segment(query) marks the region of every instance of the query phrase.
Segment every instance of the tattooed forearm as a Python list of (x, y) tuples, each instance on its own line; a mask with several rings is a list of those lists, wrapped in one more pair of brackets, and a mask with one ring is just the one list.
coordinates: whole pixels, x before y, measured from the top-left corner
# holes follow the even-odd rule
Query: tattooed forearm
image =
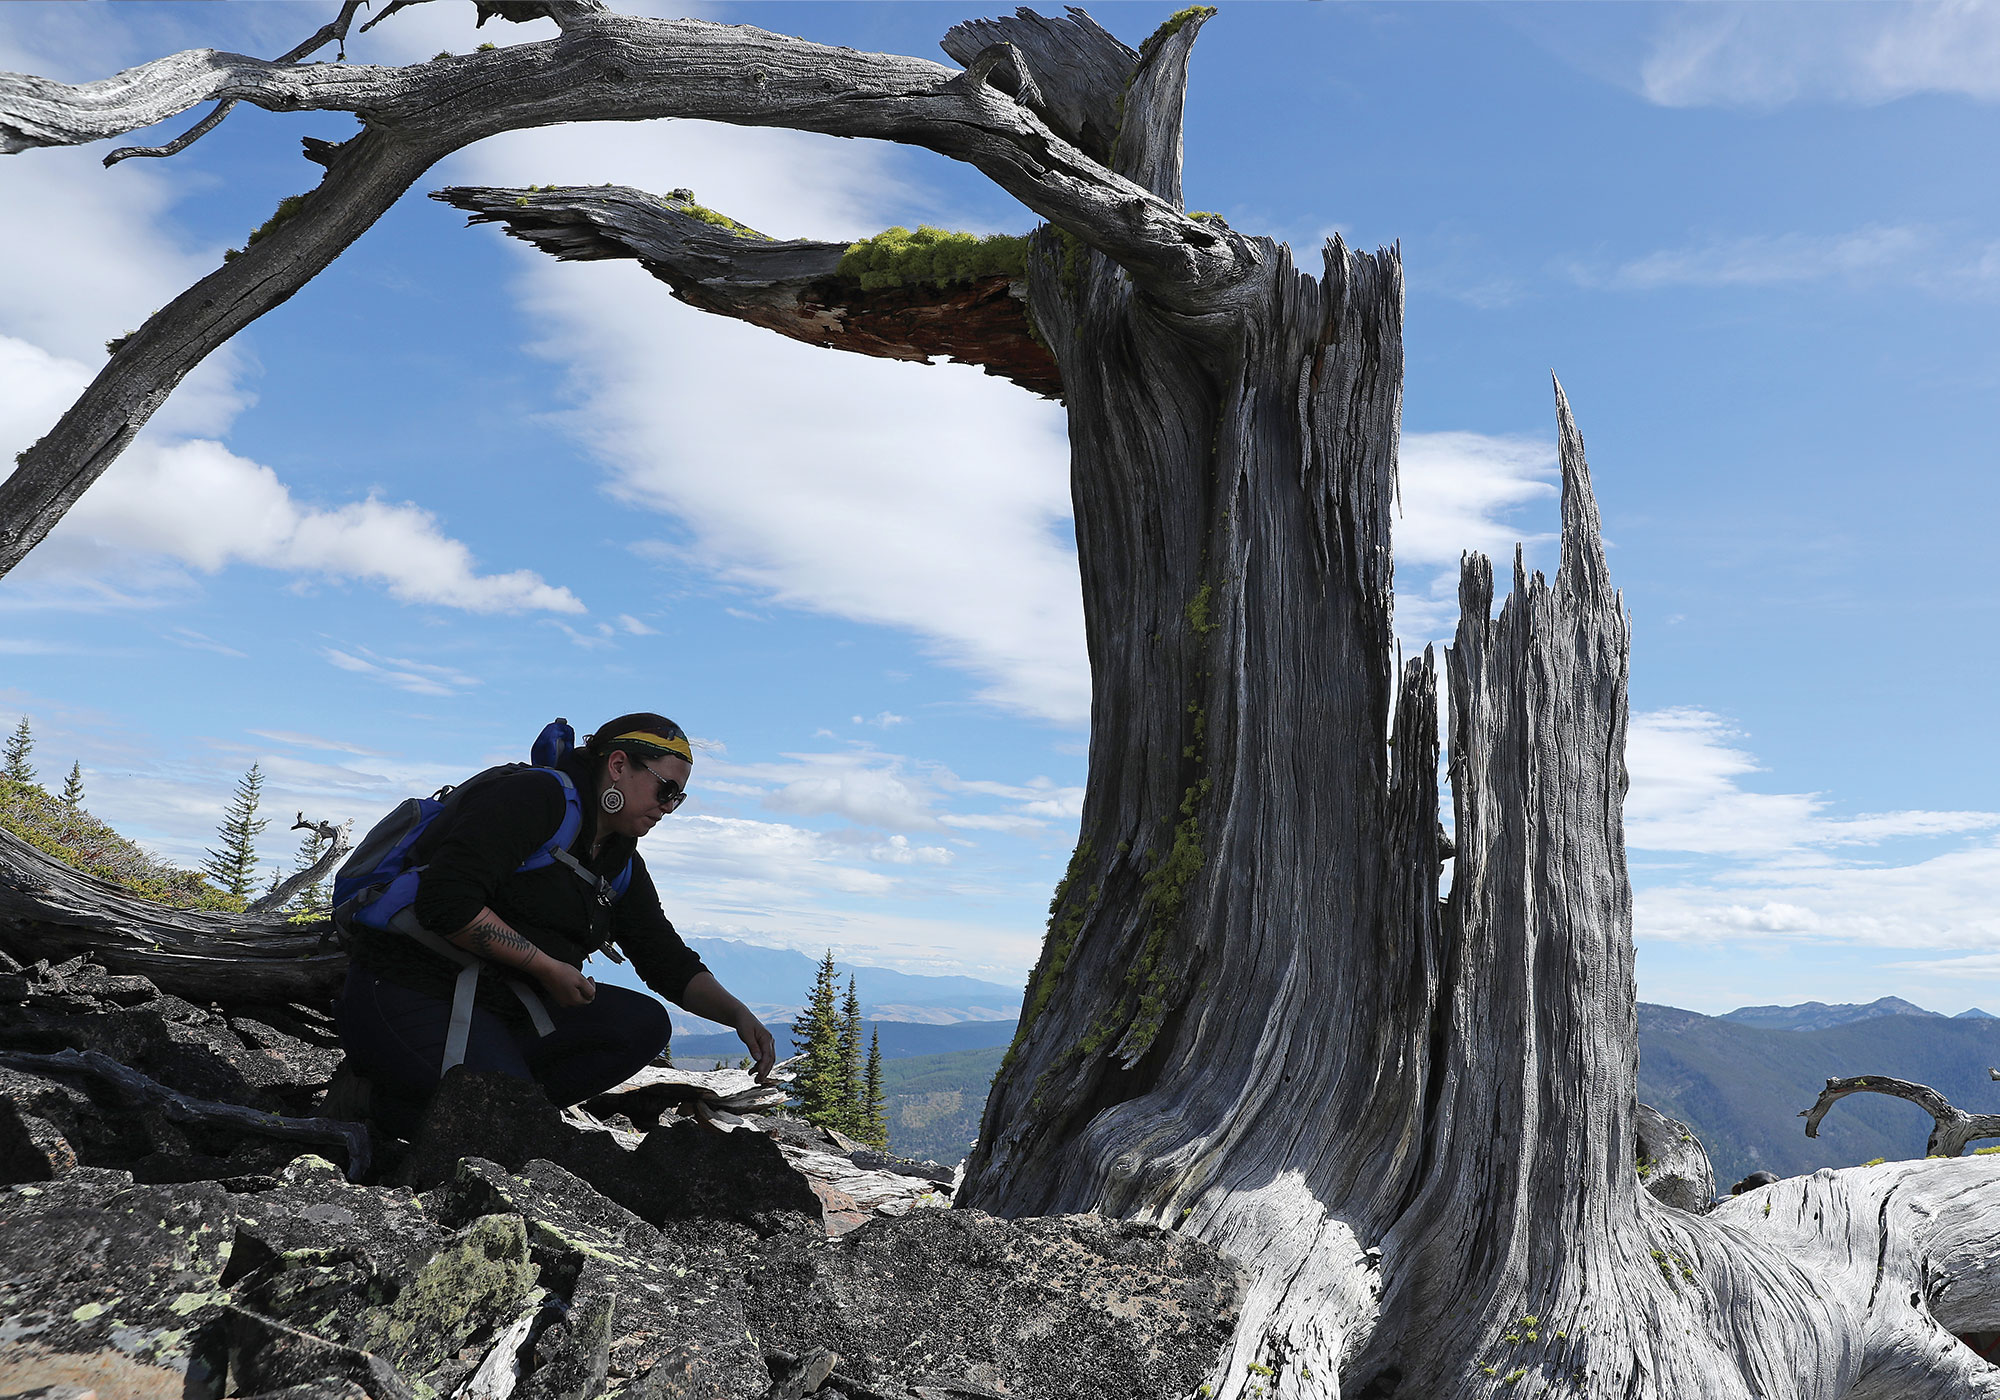
[(505, 966), (525, 969), (539, 953), (532, 943), (487, 910), (483, 910), (471, 923), (454, 935), (451, 941), (470, 952)]

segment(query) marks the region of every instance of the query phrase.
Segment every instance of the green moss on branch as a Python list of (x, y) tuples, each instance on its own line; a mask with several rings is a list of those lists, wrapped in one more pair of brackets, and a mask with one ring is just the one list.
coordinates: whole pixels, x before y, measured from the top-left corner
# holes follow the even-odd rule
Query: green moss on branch
[(1142, 45), (1140, 51), (1142, 64), (1151, 58), (1158, 48), (1191, 21), (1209, 19), (1218, 13), (1215, 7), (1204, 5), (1195, 5), (1180, 10), (1168, 17)]
[(273, 214), (262, 224), (250, 233), (243, 249), (228, 248), (224, 254), (224, 262), (231, 261), (249, 248), (276, 231), (279, 227), (302, 211), (310, 195), (309, 193), (282, 198)]
[(1015, 1036), (1001, 1067), (1004, 1072), (1034, 1021), (1046, 1005), (1079, 937), (1085, 918), (1098, 901), (1102, 890), (1094, 884), (1080, 900), (1071, 901), (1069, 897), (1079, 876), (1088, 865), (1093, 853), (1091, 839), (1086, 835), (1079, 840), (1064, 875), (1056, 887), (1050, 905), (1050, 918), (1042, 956), (1030, 980)]
[(675, 189), (661, 201), (676, 212), (687, 215), (737, 236), (758, 241), (773, 241), (770, 236), (741, 223), (723, 213), (698, 203), (690, 189)]
[(1009, 234), (982, 236), (923, 225), (914, 231), (898, 226), (849, 246), (838, 267), (839, 276), (858, 282), (865, 291), (913, 285), (942, 286), (1000, 276), (1017, 279), (1026, 277), (1028, 238)]

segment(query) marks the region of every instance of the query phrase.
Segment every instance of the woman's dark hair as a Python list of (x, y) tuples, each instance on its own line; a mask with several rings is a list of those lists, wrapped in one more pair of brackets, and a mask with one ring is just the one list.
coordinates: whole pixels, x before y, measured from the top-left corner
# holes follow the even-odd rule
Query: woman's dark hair
[(643, 764), (671, 754), (692, 764), (692, 747), (684, 731), (674, 721), (656, 713), (640, 712), (620, 716), (605, 723), (586, 739), (580, 753), (591, 776), (601, 775), (612, 753), (622, 751), (630, 758)]

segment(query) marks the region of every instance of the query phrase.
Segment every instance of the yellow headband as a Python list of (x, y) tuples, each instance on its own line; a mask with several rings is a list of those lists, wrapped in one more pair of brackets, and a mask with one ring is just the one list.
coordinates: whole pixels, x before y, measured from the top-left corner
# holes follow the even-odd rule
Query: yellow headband
[(636, 731), (617, 736), (609, 743), (614, 745), (627, 740), (642, 742), (678, 756), (691, 763), (692, 759), (691, 747), (685, 737), (666, 738), (650, 732)]

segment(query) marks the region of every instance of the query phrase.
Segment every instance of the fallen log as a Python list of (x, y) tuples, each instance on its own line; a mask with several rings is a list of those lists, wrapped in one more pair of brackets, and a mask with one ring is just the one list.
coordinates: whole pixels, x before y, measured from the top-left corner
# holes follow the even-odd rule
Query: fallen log
[(192, 1001), (327, 1004), (345, 976), (348, 958), (334, 941), (331, 923), (295, 925), (276, 915), (170, 909), (72, 868), (10, 831), (0, 827), (0, 950), (26, 965), (45, 959), (56, 964), (84, 954), (116, 973), (144, 975), (162, 989)]

